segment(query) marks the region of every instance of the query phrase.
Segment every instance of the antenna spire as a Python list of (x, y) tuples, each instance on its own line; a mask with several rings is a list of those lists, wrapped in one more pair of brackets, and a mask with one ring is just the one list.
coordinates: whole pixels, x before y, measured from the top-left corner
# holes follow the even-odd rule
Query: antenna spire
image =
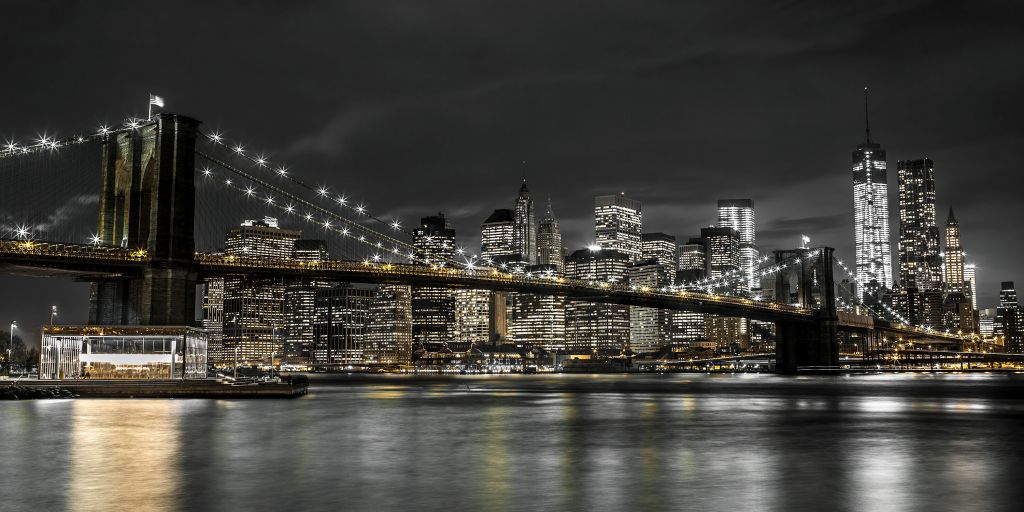
[(865, 127), (866, 143), (869, 144), (871, 143), (870, 134), (869, 111), (868, 104), (868, 88), (866, 85), (864, 88), (865, 121)]

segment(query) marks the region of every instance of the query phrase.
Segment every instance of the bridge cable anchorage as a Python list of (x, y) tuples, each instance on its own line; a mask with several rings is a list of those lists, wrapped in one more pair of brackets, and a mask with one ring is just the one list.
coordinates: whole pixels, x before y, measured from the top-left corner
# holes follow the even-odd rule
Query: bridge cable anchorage
[[(264, 154), (254, 154), (247, 152), (241, 144), (237, 144), (233, 149), (234, 156), (248, 161), (256, 167), (270, 171), (278, 178), (282, 178), (317, 195), (352, 211), (361, 216), (398, 231), (401, 227), (401, 223), (396, 219), (389, 222), (369, 213), (363, 205), (353, 205), (343, 194), (332, 200), (327, 187), (316, 187), (302, 180), (289, 172), (286, 166), (282, 165), (275, 166)], [(229, 143), (218, 133), (208, 134), (204, 132), (199, 133), (206, 138), (206, 142), (227, 147)], [(403, 231), (408, 235), (412, 235), (412, 231)]]
[[(267, 204), (276, 207), (285, 213), (302, 217), (308, 222), (313, 222), (310, 210), (317, 212), (326, 219), (320, 226), (348, 238), (379, 249), (386, 254), (396, 255), (429, 264), (451, 264), (457, 267), (463, 264), (453, 259), (438, 259), (433, 261), (417, 258), (418, 249), (413, 245), (373, 229), (325, 208), (285, 189), (270, 183), (217, 158), (197, 150), (196, 155), (233, 174), (306, 208), (307, 212), (306, 216), (296, 214), (295, 205), (276, 204), (271, 196), (266, 200)], [(225, 185), (251, 196), (255, 194), (255, 189), (242, 187), (225, 179)], [(333, 220), (346, 227), (336, 227), (330, 222)]]

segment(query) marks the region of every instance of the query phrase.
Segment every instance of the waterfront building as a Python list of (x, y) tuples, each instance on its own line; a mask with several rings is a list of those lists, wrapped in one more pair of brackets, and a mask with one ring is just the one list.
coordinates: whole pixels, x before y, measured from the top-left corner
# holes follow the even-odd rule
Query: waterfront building
[[(566, 347), (566, 300), (564, 296), (542, 295), (523, 293), (508, 294), (507, 310), (508, 314), (508, 337), (517, 347), (541, 347), (547, 351), (564, 351)], [(529, 267), (526, 272), (535, 273), (546, 273), (558, 275), (555, 265), (538, 265)]]
[(39, 379), (202, 379), (207, 377), (207, 336), (205, 330), (189, 327), (143, 326), (44, 326), (41, 345)]
[(549, 196), (545, 215), (539, 225), (537, 234), (538, 254), (538, 264), (553, 266), (558, 274), (563, 273), (564, 263), (564, 253), (559, 223), (553, 211), (551, 201)]
[(208, 348), (207, 355), (208, 361), (213, 364), (221, 364), (225, 358), (223, 347), (224, 305), (224, 294), (225, 280), (221, 278), (207, 278), (203, 283), (203, 297), (201, 326), (207, 333), (207, 344)]
[(402, 285), (381, 285), (374, 293), (369, 305), (367, 329), (363, 349), (364, 362), (399, 366), (410, 364), (412, 347), (412, 316), (411, 287)]
[(739, 236), (738, 252), (740, 273), (745, 277), (746, 283), (741, 287), (748, 292), (759, 285), (755, 275), (758, 265), (758, 252), (756, 245), (755, 215), (751, 199), (725, 199), (718, 201), (718, 226), (733, 228)]
[(514, 215), (513, 249), (520, 255), (523, 261), (530, 265), (537, 264), (537, 224), (535, 219), (534, 204), (528, 190), (525, 177), (524, 178), (515, 202)]
[(641, 258), (642, 252), (642, 214), (640, 201), (625, 197), (624, 192), (616, 195), (599, 196), (595, 198), (595, 242), (601, 249), (616, 251), (627, 256), (630, 263)]
[(1019, 306), (1016, 292), (1012, 281), (1001, 282), (1001, 288), (999, 296), (999, 305), (996, 310), (996, 315), (994, 323), (994, 337), (1004, 343), (1004, 351), (1010, 353), (1024, 353), (1024, 332), (1021, 328), (1022, 315)]
[(897, 161), (898, 179), (899, 236), (899, 283), (901, 287), (912, 291), (940, 288), (942, 278), (939, 239), (939, 230), (936, 223), (936, 194), (933, 162), (929, 159)]
[[(572, 354), (587, 354), (595, 352), (619, 352), (628, 344), (630, 327), (628, 306), (612, 304), (603, 304), (570, 300), (566, 306), (566, 348)], [(574, 252), (566, 259), (565, 272), (566, 277), (594, 283), (623, 283), (626, 279), (630, 256), (619, 251), (608, 249), (582, 249)], [(639, 244), (639, 232), (636, 240)]]
[[(661, 347), (672, 344), (673, 315), (674, 311), (663, 309), (634, 306), (629, 307), (630, 335), (630, 347), (634, 352), (641, 353), (657, 352)], [(675, 262), (671, 259), (664, 263), (655, 257), (631, 263), (628, 268), (629, 283), (632, 288), (655, 290), (671, 285), (674, 275)], [(674, 237), (669, 243), (674, 250), (675, 247)]]
[[(454, 335), (455, 309), (455, 299), (453, 291), (445, 288), (425, 287), (413, 287), (412, 292), (412, 329), (413, 341), (418, 343), (431, 342), (444, 342), (452, 340)], [(419, 256), (418, 264), (449, 265), (455, 255), (455, 233), (442, 213), (436, 216), (422, 217), (420, 225), (413, 232), (413, 243)]]
[(950, 293), (966, 293), (964, 263), (964, 254), (961, 244), (959, 226), (951, 206), (945, 228), (946, 242), (944, 256), (944, 278), (946, 291)]
[(315, 293), (315, 312), (313, 362), (319, 365), (331, 365), (337, 367), (364, 364), (364, 348), (369, 320), (370, 304), (374, 296), (374, 290), (358, 288), (345, 284), (333, 287), (317, 289)]
[[(314, 330), (316, 319), (315, 297), (319, 289), (330, 287), (334, 283), (305, 279), (297, 279), (290, 282), (286, 287), (284, 293), (284, 314), (285, 324), (283, 346), (283, 358), (292, 364), (302, 364), (310, 362), (313, 358)], [(300, 240), (295, 241), (292, 259), (297, 261), (314, 262), (326, 260), (328, 257), (325, 240)]]
[(867, 113), (867, 91), (865, 87), (865, 142), (857, 146), (852, 155), (855, 243), (855, 269), (857, 296), (863, 297), (867, 294), (875, 296), (881, 289), (891, 287), (893, 282), (892, 275), (887, 186), (886, 152), (880, 145), (871, 139)]
[(491, 341), (491, 304), (494, 293), (488, 290), (472, 289), (460, 289), (453, 291), (455, 303), (455, 313), (454, 340), (481, 344), (485, 344)]
[[(225, 278), (224, 289), (222, 363), (237, 361), (242, 364), (271, 363), (273, 357), (282, 355), (285, 329), (284, 306), (284, 293), (291, 281), (284, 278), (243, 276)], [(238, 227), (228, 231), (225, 240), (225, 253), (229, 255), (278, 259), (291, 259), (295, 244), (301, 235), (301, 231), (280, 228), (275, 218), (266, 218), (262, 220), (246, 220)]]

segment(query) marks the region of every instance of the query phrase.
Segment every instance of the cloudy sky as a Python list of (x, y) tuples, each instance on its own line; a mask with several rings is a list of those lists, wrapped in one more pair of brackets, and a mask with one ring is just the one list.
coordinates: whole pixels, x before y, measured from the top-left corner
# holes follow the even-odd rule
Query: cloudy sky
[[(803, 233), (851, 258), (853, 237), (850, 153), (863, 138), (862, 87), (871, 88), (872, 136), (888, 150), (891, 194), (894, 199), (896, 159), (934, 158), (941, 224), (950, 205), (955, 206), (969, 259), (978, 263), (982, 306), (993, 305), (1001, 279), (1024, 282), (1020, 192), (1024, 74), (1023, 9), (1010, 2), (749, 2), (612, 1), (590, 2), (173, 2), (160, 5), (141, 2), (62, 2), (34, 0), (6, 3), (0, 29), (4, 74), (0, 84), (0, 136), (24, 139), (42, 131), (70, 133), (145, 113), (148, 92), (165, 97), (168, 110), (188, 114), (252, 148), (263, 148), (309, 180), (334, 184), (385, 217), (400, 216), (407, 225), (432, 212), (446, 211), (465, 245), (476, 246), (480, 222), (494, 209), (511, 206), (523, 168), (539, 204), (550, 194), (569, 248), (581, 247), (593, 238), (592, 196), (622, 191), (643, 202), (645, 231), (663, 231), (685, 239), (714, 221), (716, 198), (749, 197), (756, 203), (759, 245), (769, 249), (795, 246)], [(84, 321), (84, 286), (61, 281), (0, 277), (0, 321), (12, 316), (28, 327), (43, 323), (49, 303), (60, 303), (66, 321)]]

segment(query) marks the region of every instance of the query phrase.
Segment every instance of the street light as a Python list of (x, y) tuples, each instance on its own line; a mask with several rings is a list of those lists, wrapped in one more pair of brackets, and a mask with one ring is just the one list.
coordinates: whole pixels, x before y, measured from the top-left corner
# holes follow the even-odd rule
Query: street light
[(13, 342), (15, 329), (17, 328), (17, 321), (12, 321), (10, 328), (10, 340), (7, 351), (7, 356), (8, 376), (10, 376), (13, 368), (13, 365), (11, 360), (12, 354)]

